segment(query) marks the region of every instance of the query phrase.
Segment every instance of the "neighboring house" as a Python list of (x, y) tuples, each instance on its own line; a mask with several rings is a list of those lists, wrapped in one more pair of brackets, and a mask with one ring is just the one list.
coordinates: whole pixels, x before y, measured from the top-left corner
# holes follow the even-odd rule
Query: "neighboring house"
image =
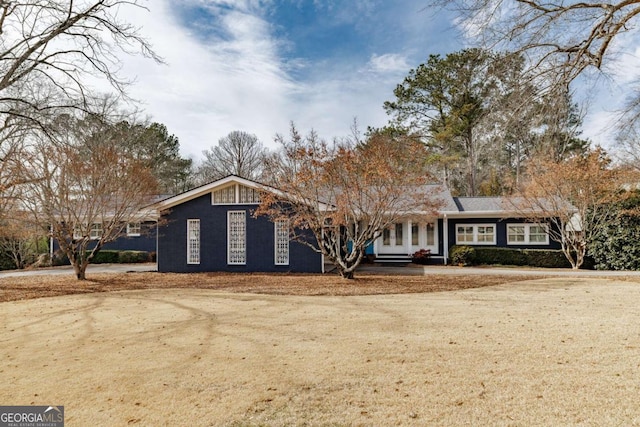
[(306, 245), (289, 240), (289, 224), (285, 221), (272, 222), (266, 217), (254, 217), (253, 213), (259, 205), (259, 194), (264, 187), (255, 182), (234, 175), (224, 178), (161, 201), (155, 205), (159, 215), (157, 263), (159, 272), (209, 272), (214, 271), (239, 272), (323, 272), (322, 256)]

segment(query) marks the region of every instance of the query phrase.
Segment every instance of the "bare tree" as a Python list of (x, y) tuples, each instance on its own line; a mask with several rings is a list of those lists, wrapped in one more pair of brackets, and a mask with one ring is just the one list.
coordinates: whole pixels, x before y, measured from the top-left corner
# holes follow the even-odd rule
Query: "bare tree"
[[(431, 4), (438, 5), (456, 12), (459, 21), (469, 39), (488, 49), (499, 49), (523, 54), (527, 59), (528, 78), (543, 82), (549, 91), (566, 91), (572, 81), (590, 70), (607, 74), (614, 68), (608, 66), (625, 51), (625, 47), (617, 41), (625, 37), (628, 46), (636, 46), (638, 38), (638, 17), (640, 13), (640, 0), (568, 1), (553, 2), (542, 0), (432, 0)], [(628, 97), (622, 111), (620, 129), (640, 120), (640, 87), (636, 86)]]
[(425, 158), (424, 145), (410, 141), (395, 141), (381, 134), (374, 134), (365, 144), (343, 141), (330, 144), (320, 139), (314, 131), (303, 138), (292, 124), (290, 140), (278, 135), (277, 140), (282, 146), (281, 159), (272, 159), (268, 164), (269, 173), (277, 190), (265, 193), (256, 215), (268, 215), (273, 221), (284, 220), (289, 222), (292, 239), (307, 245), (335, 264), (341, 276), (348, 279), (353, 279), (355, 270), (364, 257), (366, 247), (381, 235), (385, 228), (402, 218), (422, 212), (427, 215), (433, 212), (439, 205), (438, 199), (425, 184), (430, 176), (421, 160)]
[(120, 94), (124, 94), (128, 82), (119, 76), (120, 60), (117, 54), (138, 52), (157, 61), (161, 61), (146, 40), (140, 36), (137, 27), (118, 18), (118, 14), (130, 7), (142, 7), (139, 0), (38, 0), (8, 1), (0, 1), (0, 97), (0, 113), (5, 121), (14, 116), (30, 120), (42, 125), (44, 116), (59, 113), (60, 108), (77, 108), (85, 110), (91, 107), (93, 102), (92, 82), (97, 78), (106, 79)]
[(83, 281), (86, 277), (86, 268), (104, 244), (118, 238), (129, 223), (139, 222), (145, 219), (145, 212), (141, 209), (150, 203), (156, 191), (157, 181), (149, 167), (126, 150), (126, 144), (123, 138), (135, 138), (139, 135), (126, 135), (99, 116), (88, 116), (80, 119), (68, 116), (59, 118), (56, 124), (60, 132), (44, 134), (32, 150), (28, 165), (30, 184), (26, 201), (39, 218), (40, 222), (50, 225), (50, 232), (72, 264), (77, 278)]
[(3, 203), (13, 198), (13, 188), (31, 178), (25, 178), (23, 165), (30, 154), (26, 142), (33, 139), (28, 136), (32, 132), (51, 132), (49, 126), (59, 115), (99, 110), (103, 101), (92, 89), (99, 79), (106, 80), (120, 96), (124, 96), (129, 82), (120, 76), (120, 54), (139, 54), (162, 62), (135, 26), (122, 20), (119, 16), (129, 8), (143, 8), (140, 0), (26, 0), (20, 1), (0, 0), (0, 217), (4, 207)]
[(226, 136), (220, 139), (217, 146), (203, 152), (205, 159), (199, 167), (197, 173), (200, 177), (202, 183), (209, 182), (230, 175), (236, 175), (244, 178), (256, 180), (260, 178), (263, 169), (263, 165), (266, 154), (266, 150), (256, 136), (242, 131), (232, 131)]
[(545, 71), (554, 70), (564, 84), (568, 83), (588, 68), (601, 69), (611, 54), (614, 40), (622, 34), (636, 31), (635, 21), (640, 12), (640, 0), (574, 1), (551, 2), (540, 0), (459, 0), (447, 1), (435, 0), (434, 2), (456, 11), (467, 33), (480, 41), (483, 46), (490, 48), (500, 47), (506, 50), (525, 53), (530, 62), (531, 68)]
[(579, 268), (583, 263), (588, 245), (593, 239), (607, 224), (608, 219), (618, 207), (617, 203), (627, 196), (622, 187), (628, 183), (629, 176), (624, 170), (612, 168), (609, 159), (602, 149), (596, 149), (584, 155), (575, 155), (568, 159), (558, 161), (550, 155), (534, 157), (528, 164), (528, 180), (521, 192), (520, 197), (513, 199), (513, 204), (520, 215), (534, 222), (545, 222), (549, 224), (548, 234), (551, 239), (561, 244), (562, 250), (574, 269)]

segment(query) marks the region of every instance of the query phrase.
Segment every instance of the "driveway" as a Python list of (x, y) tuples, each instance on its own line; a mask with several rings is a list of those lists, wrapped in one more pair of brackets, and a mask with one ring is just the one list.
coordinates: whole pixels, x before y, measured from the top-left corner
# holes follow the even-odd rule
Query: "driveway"
[(390, 265), (364, 264), (358, 268), (358, 272), (363, 272), (375, 274), (410, 275), (486, 275), (490, 274), (503, 275), (521, 275), (564, 277), (607, 277), (640, 276), (640, 271), (617, 271), (595, 270), (579, 270), (563, 269), (516, 267), (465, 267), (434, 265), (422, 266), (410, 264), (404, 266)]
[[(521, 275), (564, 277), (611, 277), (640, 276), (640, 271), (618, 271), (584, 270), (534, 268), (518, 267), (465, 267), (436, 265), (422, 266), (410, 264), (406, 265), (391, 265), (363, 264), (358, 269), (359, 273), (398, 275), (475, 275)], [(153, 263), (138, 263), (134, 264), (93, 264), (88, 266), (87, 273), (114, 273), (137, 272), (150, 272), (157, 271), (157, 265)], [(72, 266), (59, 266), (61, 267), (43, 268), (28, 270), (16, 270), (0, 271), (0, 278), (40, 275), (57, 275), (74, 274)], [(331, 272), (331, 266), (327, 266), (326, 271)]]
[[(113, 273), (136, 272), (142, 272), (157, 271), (157, 267), (156, 263), (137, 263), (135, 264), (93, 264), (88, 266), (87, 271), (89, 273)], [(58, 267), (18, 270), (14, 270), (0, 271), (0, 278), (40, 275), (73, 275), (74, 273), (72, 266), (60, 266)]]

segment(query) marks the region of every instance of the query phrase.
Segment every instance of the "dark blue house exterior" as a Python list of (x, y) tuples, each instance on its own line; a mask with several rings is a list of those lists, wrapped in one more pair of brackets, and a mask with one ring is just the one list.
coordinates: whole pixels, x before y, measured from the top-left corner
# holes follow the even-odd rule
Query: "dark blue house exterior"
[(274, 222), (263, 216), (254, 217), (253, 213), (259, 204), (260, 184), (235, 176), (230, 176), (164, 200), (155, 205), (160, 214), (158, 230), (158, 250), (157, 257), (158, 271), (163, 272), (323, 272), (322, 256), (306, 245), (290, 240), (289, 225), (285, 219)]

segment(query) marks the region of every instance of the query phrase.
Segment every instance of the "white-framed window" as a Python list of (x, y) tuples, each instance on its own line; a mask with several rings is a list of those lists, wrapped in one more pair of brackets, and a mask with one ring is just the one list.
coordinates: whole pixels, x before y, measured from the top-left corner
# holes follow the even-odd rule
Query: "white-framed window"
[(228, 214), (227, 228), (228, 240), (228, 264), (233, 265), (242, 265), (246, 264), (246, 211), (242, 210), (243, 211), (229, 211)]
[(260, 204), (260, 190), (251, 187), (235, 184), (213, 191), (212, 194), (212, 204)]
[(549, 244), (548, 225), (546, 224), (507, 224), (507, 244), (514, 245), (522, 244), (539, 245), (545, 245)]
[(259, 190), (250, 187), (239, 185), (239, 203), (248, 204), (253, 204), (260, 203), (260, 194)]
[(200, 219), (187, 219), (187, 264), (200, 264)]
[(275, 251), (275, 265), (289, 265), (289, 221), (286, 219), (280, 219), (275, 221), (274, 227)]
[(420, 242), (419, 240), (420, 235), (419, 230), (420, 232), (420, 228), (418, 223), (412, 223), (411, 226), (411, 245), (414, 246), (419, 246)]
[(227, 187), (214, 191), (212, 196), (213, 200), (212, 199), (213, 204), (236, 204), (236, 189), (235, 184)]
[(495, 224), (461, 224), (456, 226), (456, 244), (489, 245), (496, 245), (496, 228)]
[(395, 245), (398, 246), (404, 246), (403, 237), (404, 224), (402, 223), (396, 223), (395, 226)]
[(90, 228), (90, 232), (89, 236), (91, 240), (96, 240), (100, 239), (103, 235), (103, 230), (102, 223), (93, 223)]
[(132, 237), (137, 237), (141, 235), (141, 223), (139, 222), (135, 222), (131, 223), (128, 223), (127, 226), (126, 230), (127, 236)]
[(430, 222), (426, 224), (426, 245), (429, 246), (434, 246), (435, 244), (435, 223), (431, 222)]

